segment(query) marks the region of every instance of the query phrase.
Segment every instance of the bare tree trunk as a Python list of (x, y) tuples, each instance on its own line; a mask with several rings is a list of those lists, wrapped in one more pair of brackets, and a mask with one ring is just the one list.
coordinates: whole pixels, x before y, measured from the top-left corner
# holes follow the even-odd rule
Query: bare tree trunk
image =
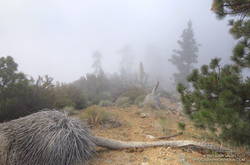
[(152, 92), (147, 95), (144, 100), (143, 105), (144, 107), (148, 107), (146, 106), (156, 109), (161, 109), (162, 107), (160, 100), (160, 96), (157, 94), (157, 90), (159, 86), (159, 82), (158, 80), (156, 85), (152, 90)]
[(168, 147), (183, 148), (192, 147), (193, 149), (206, 150), (207, 150), (220, 153), (232, 152), (231, 150), (226, 148), (222, 147), (215, 146), (211, 144), (203, 143), (193, 141), (183, 140), (169, 141), (165, 141), (145, 142), (127, 142), (110, 139), (105, 138), (96, 136), (94, 138), (96, 145), (102, 147), (114, 150), (117, 150), (131, 148), (142, 148), (165, 146), (164, 147), (170, 146)]
[(153, 88), (151, 93), (152, 95), (156, 95), (157, 90), (159, 86), (159, 81), (157, 81), (157, 83), (155, 87)]

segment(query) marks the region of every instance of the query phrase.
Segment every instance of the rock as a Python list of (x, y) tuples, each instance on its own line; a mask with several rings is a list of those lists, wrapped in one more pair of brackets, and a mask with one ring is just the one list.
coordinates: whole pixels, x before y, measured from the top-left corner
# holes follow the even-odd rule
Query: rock
[(149, 163), (147, 162), (142, 162), (141, 165), (149, 165)]
[(154, 139), (157, 138), (151, 135), (146, 135), (146, 138), (150, 139)]
[(146, 118), (147, 116), (147, 114), (143, 113), (141, 113), (140, 116), (142, 118)]
[(143, 162), (146, 162), (150, 160), (146, 157), (143, 157)]

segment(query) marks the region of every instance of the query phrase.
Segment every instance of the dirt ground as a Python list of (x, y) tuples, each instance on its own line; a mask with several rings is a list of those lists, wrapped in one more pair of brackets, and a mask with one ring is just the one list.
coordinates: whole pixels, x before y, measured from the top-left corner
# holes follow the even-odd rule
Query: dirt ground
[[(214, 143), (218, 145), (223, 142), (216, 142), (208, 136), (207, 132), (198, 129), (192, 126), (192, 124), (185, 116), (178, 114), (180, 113), (175, 114), (167, 110), (154, 111), (150, 110), (140, 109), (135, 106), (128, 108), (107, 107), (104, 109), (117, 115), (123, 126), (116, 128), (104, 128), (100, 126), (92, 129), (94, 135), (125, 141), (156, 141), (151, 137), (160, 137), (175, 134), (181, 131), (178, 127), (178, 122), (182, 122), (186, 124), (186, 128), (183, 132), (183, 135), (171, 138), (171, 140), (184, 140), (205, 141), (210, 143)], [(117, 151), (107, 150), (108, 149), (98, 148), (97, 153), (94, 159), (90, 161), (89, 165), (212, 165), (223, 165), (250, 164), (250, 159), (243, 157), (235, 157), (216, 154), (206, 154), (187, 149), (181, 149), (166, 147), (155, 147), (157, 148), (134, 149), (129, 149)], [(176, 105), (170, 105), (173, 107)]]

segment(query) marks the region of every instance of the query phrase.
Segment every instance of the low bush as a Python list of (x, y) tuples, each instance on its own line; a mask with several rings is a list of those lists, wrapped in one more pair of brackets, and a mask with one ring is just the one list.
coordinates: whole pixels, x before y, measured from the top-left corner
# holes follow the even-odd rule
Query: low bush
[(185, 130), (186, 126), (186, 124), (182, 122), (179, 122), (178, 124), (178, 128), (181, 130)]
[(143, 104), (145, 97), (145, 95), (141, 95), (137, 97), (134, 102), (136, 104), (134, 105), (141, 106)]
[(132, 104), (131, 99), (130, 101), (129, 97), (119, 97), (116, 101), (116, 103), (115, 101), (116, 106), (121, 107), (123, 108), (128, 107)]
[(164, 98), (168, 99), (174, 102), (179, 102), (180, 101), (179, 94), (175, 92), (170, 92), (163, 90), (161, 91), (160, 92), (160, 96)]
[(66, 113), (71, 116), (74, 115), (76, 115), (80, 112), (73, 107), (71, 106), (67, 106), (65, 107), (60, 111), (62, 111)]
[(110, 106), (112, 106), (113, 103), (109, 100), (101, 100), (99, 104), (99, 106), (105, 107)]
[(54, 102), (55, 107), (59, 108), (68, 107), (66, 106), (71, 106), (75, 108), (76, 109), (82, 109), (86, 107), (87, 105), (86, 97), (85, 97), (84, 93), (78, 90), (77, 88), (70, 84), (60, 84), (56, 86), (55, 86), (54, 90), (55, 98), (55, 104)]
[(140, 95), (142, 96), (138, 96), (135, 101), (135, 106), (136, 104), (139, 108), (143, 108), (144, 106), (144, 100), (146, 96), (144, 95)]
[(84, 110), (84, 112), (80, 115), (80, 119), (83, 120), (87, 121), (87, 123), (91, 126), (99, 126), (115, 128), (121, 126), (121, 124), (118, 120), (117, 116), (114, 114), (105, 110), (104, 109), (97, 106), (91, 106)]
[(170, 123), (166, 117), (160, 117), (158, 120), (159, 123), (161, 127), (163, 134), (167, 135), (171, 135), (171, 134), (175, 133), (173, 129), (172, 128)]
[(131, 103), (132, 104), (136, 104), (136, 99), (141, 96), (145, 96), (147, 93), (143, 88), (133, 87), (132, 87), (128, 89), (119, 97), (125, 97), (129, 98), (129, 99)]

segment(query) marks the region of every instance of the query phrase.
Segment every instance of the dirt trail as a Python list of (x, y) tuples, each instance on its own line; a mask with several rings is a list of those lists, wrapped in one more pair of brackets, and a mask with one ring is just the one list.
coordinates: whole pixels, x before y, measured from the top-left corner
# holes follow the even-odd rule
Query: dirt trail
[[(170, 140), (179, 140), (183, 139), (194, 140), (199, 141), (198, 136), (201, 132), (198, 131), (189, 124), (188, 120), (178, 115), (171, 114), (165, 112), (167, 111), (157, 112), (146, 111), (136, 107), (132, 107), (124, 109), (115, 107), (108, 107), (107, 110), (117, 115), (122, 122), (122, 126), (117, 128), (95, 128), (91, 131), (96, 135), (114, 139), (128, 141), (151, 141), (155, 140), (149, 138), (153, 136), (156, 137), (166, 136), (167, 133), (171, 133), (173, 134), (180, 131), (178, 128), (178, 121), (184, 121), (186, 124), (186, 129), (184, 132), (184, 134), (173, 138)], [(242, 160), (244, 161), (239, 161), (229, 160), (232, 158), (220, 158), (221, 155), (205, 155), (191, 150), (183, 149), (176, 149), (168, 147), (159, 147), (157, 148), (135, 149), (130, 149), (119, 151), (113, 151), (105, 149), (99, 148), (97, 154), (96, 158), (90, 162), (90, 165), (199, 165), (203, 164), (208, 165), (214, 164), (221, 165), (250, 164), (250, 161)], [(159, 116), (165, 116), (167, 121), (166, 123), (169, 129), (164, 132), (162, 127), (159, 123)]]

